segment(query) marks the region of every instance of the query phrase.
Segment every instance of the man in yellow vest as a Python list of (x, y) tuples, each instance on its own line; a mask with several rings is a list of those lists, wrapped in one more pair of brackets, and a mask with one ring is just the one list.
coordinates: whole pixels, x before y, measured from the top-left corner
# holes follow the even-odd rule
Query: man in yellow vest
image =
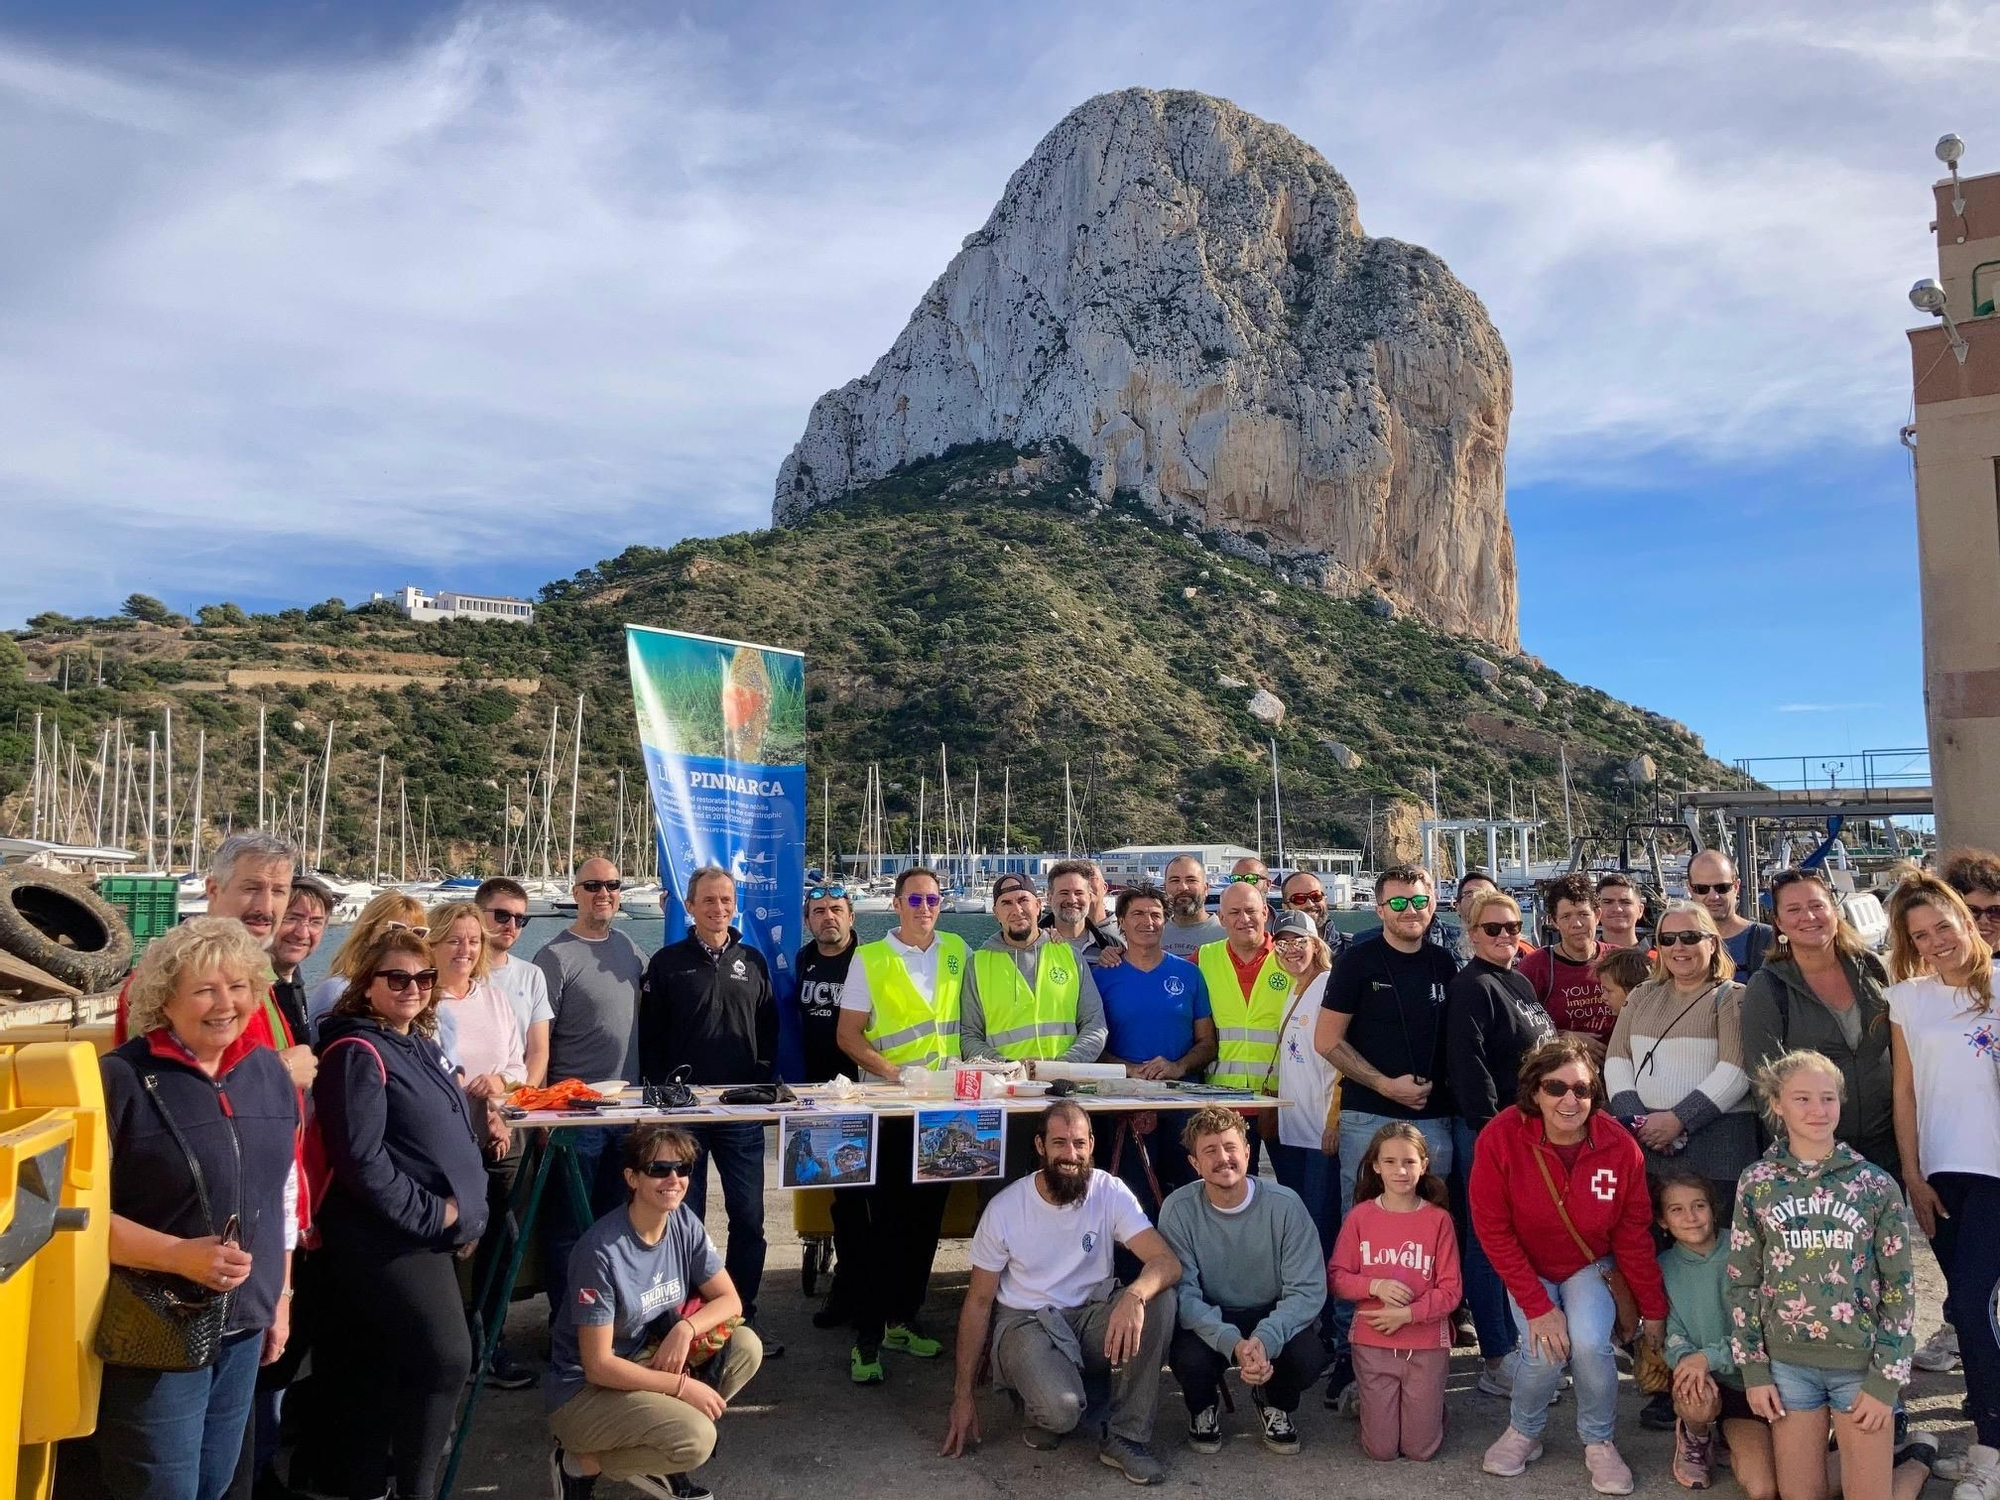
[(1042, 901), (1032, 879), (1012, 872), (996, 879), (992, 904), (1001, 929), (976, 952), (962, 1001), (964, 1053), (967, 1057), (1093, 1062), (1101, 1055), (1108, 1035), (1102, 1002), (1090, 969), (1064, 941), (1039, 928)]
[[(898, 927), (882, 939), (857, 947), (841, 995), (836, 1041), (864, 1077), (896, 1082), (904, 1067), (946, 1068), (959, 1061), (964, 998), (969, 992), (971, 968), (967, 946), (958, 935), (936, 931), (942, 890), (934, 871), (915, 865), (898, 874), (893, 897)], [(859, 1246), (862, 1264), (853, 1268), (855, 1341), (850, 1353), (850, 1378), (859, 1385), (884, 1381), (881, 1352), (884, 1346), (922, 1359), (935, 1358), (942, 1343), (923, 1334), (916, 1324), (936, 1252), (949, 1184), (917, 1185), (910, 1180), (915, 1141), (910, 1117), (882, 1117), (878, 1123), (876, 1184), (835, 1191), (842, 1238)]]
[(1248, 880), (1232, 882), (1221, 896), (1219, 918), (1227, 936), (1224, 941), (1205, 944), (1198, 952), (1197, 965), (1206, 981), (1218, 1044), (1217, 1057), (1206, 1078), (1209, 1083), (1264, 1092), (1277, 1063), (1278, 1035), (1294, 981), (1278, 961), (1267, 932), (1268, 902), (1259, 886)]

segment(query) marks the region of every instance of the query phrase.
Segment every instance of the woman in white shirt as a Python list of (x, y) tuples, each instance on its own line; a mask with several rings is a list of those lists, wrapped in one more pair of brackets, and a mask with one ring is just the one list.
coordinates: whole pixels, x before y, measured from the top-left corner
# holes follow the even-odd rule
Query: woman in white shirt
[(1289, 909), (1278, 914), (1272, 924), (1273, 945), (1280, 965), (1294, 978), (1293, 990), (1279, 1030), (1273, 1092), (1287, 1102), (1278, 1108), (1278, 1140), (1270, 1146), (1274, 1171), (1280, 1183), (1296, 1192), (1305, 1202), (1321, 1241), (1323, 1259), (1330, 1257), (1343, 1212), (1338, 1199), (1337, 1128), (1329, 1119), (1338, 1073), (1314, 1048), (1314, 1032), (1331, 965), (1330, 951), (1305, 913)]
[(1947, 1284), (1947, 1316), (1957, 1329), (1976, 1441), (1965, 1456), (1953, 1500), (2000, 1500), (2000, 1347), (1988, 1309), (2000, 1276), (2000, 1014), (1994, 1005), (1994, 958), (1958, 892), (1930, 875), (1906, 878), (1892, 897), (1889, 1008), (1895, 1133), (1911, 1210), (1931, 1242)]

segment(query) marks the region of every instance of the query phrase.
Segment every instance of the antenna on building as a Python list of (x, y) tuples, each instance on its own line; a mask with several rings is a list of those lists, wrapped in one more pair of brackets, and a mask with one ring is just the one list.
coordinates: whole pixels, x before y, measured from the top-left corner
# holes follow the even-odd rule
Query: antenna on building
[(1947, 133), (1939, 138), (1934, 149), (1937, 159), (1949, 168), (1954, 190), (1952, 205), (1954, 213), (1963, 224), (1965, 205), (1958, 165), (1964, 151), (1964, 141), (1954, 133)]
[(1914, 284), (1909, 293), (1909, 301), (1918, 311), (1932, 314), (1941, 320), (1947, 332), (1952, 352), (1962, 366), (1965, 362), (1970, 348), (1958, 329), (1948, 309), (1946, 292), (1935, 278), (1923, 278)]

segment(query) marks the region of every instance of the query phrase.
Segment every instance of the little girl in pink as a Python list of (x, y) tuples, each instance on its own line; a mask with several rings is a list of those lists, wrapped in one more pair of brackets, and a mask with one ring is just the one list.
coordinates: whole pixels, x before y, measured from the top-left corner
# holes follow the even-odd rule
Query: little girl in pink
[(1429, 1148), (1415, 1125), (1393, 1121), (1375, 1133), (1356, 1175), (1355, 1203), (1345, 1215), (1328, 1268), (1331, 1295), (1356, 1303), (1350, 1346), (1358, 1388), (1361, 1445), (1372, 1460), (1431, 1459), (1443, 1442), (1445, 1385), (1451, 1346), (1450, 1317), (1463, 1292), (1459, 1255), (1443, 1182), (1429, 1171)]

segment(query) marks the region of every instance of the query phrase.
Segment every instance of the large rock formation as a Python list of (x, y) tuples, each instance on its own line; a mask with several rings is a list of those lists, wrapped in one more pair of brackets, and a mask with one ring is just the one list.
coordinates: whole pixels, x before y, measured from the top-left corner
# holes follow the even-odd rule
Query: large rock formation
[(1014, 175), (993, 213), (929, 289), (901, 335), (867, 375), (821, 397), (778, 477), (773, 521), (791, 522), (905, 463), (968, 442), (1065, 439), (1087, 455), (1099, 494), (1128, 489), (1158, 513), (1218, 534), (1231, 549), (1346, 593), (1382, 593), (1444, 629), (1517, 645), (1517, 576), (1504, 500), (1504, 447), (1511, 402), (1510, 361), (1480, 302), (1426, 249), (1362, 234), (1350, 186), (1318, 153), (1282, 129), (1208, 95), (1135, 89), (1094, 98), (1062, 120)]

